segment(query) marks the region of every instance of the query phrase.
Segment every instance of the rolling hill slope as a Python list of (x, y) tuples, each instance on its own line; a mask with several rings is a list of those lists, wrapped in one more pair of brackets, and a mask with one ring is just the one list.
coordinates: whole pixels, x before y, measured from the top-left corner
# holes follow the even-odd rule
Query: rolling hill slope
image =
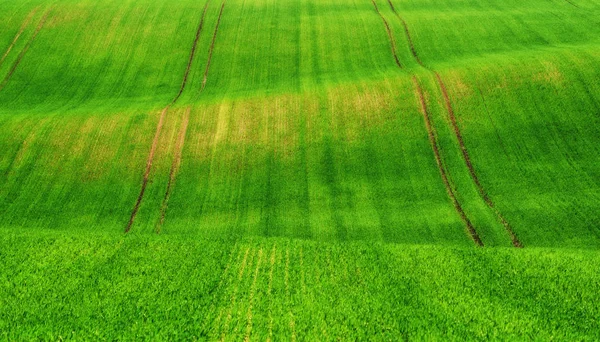
[[(72, 260), (79, 276), (106, 282), (114, 267), (118, 281), (146, 266), (154, 270), (166, 264), (143, 255), (157, 246), (188, 267), (188, 271), (216, 282), (198, 285), (194, 306), (220, 302), (211, 295), (237, 301), (221, 315), (209, 310), (196, 318), (210, 324), (181, 337), (241, 337), (241, 330), (276, 336), (318, 337), (319, 333), (304, 320), (316, 316), (317, 326), (338, 328), (325, 338), (365, 338), (375, 331), (362, 325), (364, 317), (372, 317), (381, 336), (479, 338), (526, 336), (596, 338), (598, 310), (583, 303), (571, 305), (568, 298), (595, 300), (596, 278), (585, 273), (598, 262), (600, 224), (600, 2), (592, 0), (491, 1), (308, 0), (144, 1), (35, 0), (0, 3), (0, 230), (6, 259), (33, 261), (48, 253), (57, 253), (48, 267), (67, 277), (58, 260)], [(287, 253), (298, 259), (304, 248), (312, 249), (310, 268), (293, 276), (312, 278), (308, 288), (284, 286), (298, 297), (281, 293), (289, 273), (278, 270), (279, 293), (256, 300), (263, 315), (274, 309), (308, 311), (297, 331), (274, 332), (273, 317), (252, 324), (253, 293), (259, 288), (270, 295), (272, 278), (255, 278), (242, 267), (237, 280), (196, 266), (170, 248), (200, 252), (205, 241), (212, 256), (196, 261), (226, 268), (225, 259), (242, 253), (230, 244), (249, 244), (256, 273), (283, 266)], [(17, 319), (19, 308), (13, 305), (0, 312), (0, 326), (32, 337), (61, 335), (68, 324), (78, 325), (81, 339), (94, 334), (71, 316), (60, 329), (41, 326), (25, 317)], [(550, 294), (540, 310), (531, 297), (537, 287), (549, 292), (579, 278), (582, 286), (568, 286), (559, 307), (551, 308)], [(49, 269), (27, 268), (14, 261), (0, 278), (11, 279), (19, 272), (24, 283), (48, 275)], [(440, 294), (431, 298), (393, 295), (394, 289), (411, 292), (407, 278), (426, 283), (422, 293), (449, 286), (447, 298)], [(344, 289), (331, 312), (319, 311), (332, 299), (317, 292), (323, 277), (331, 279), (326, 295)], [(54, 278), (26, 294), (33, 305), (61, 279)], [(497, 302), (507, 298), (528, 303), (523, 312), (509, 314)], [(137, 257), (142, 266), (130, 266), (129, 256), (107, 258), (121, 243)], [(166, 336), (182, 328), (169, 325), (161, 332), (140, 324), (145, 337)], [(76, 250), (95, 249), (92, 255), (79, 263), (66, 246), (72, 241)], [(374, 284), (340, 284), (340, 277), (374, 278)], [(97, 298), (82, 309), (109, 308), (119, 303)], [(565, 312), (582, 312), (581, 326), (568, 327)], [(18, 282), (7, 281), (0, 291), (12, 299)], [(138, 328), (115, 328), (116, 334), (133, 338)], [(469, 296), (460, 293), (461, 282), (477, 284)], [(549, 284), (524, 285), (529, 279), (546, 276)], [(505, 283), (505, 278), (516, 267), (518, 285)], [(242, 284), (243, 290), (228, 285), (209, 290), (221, 281)], [(486, 292), (487, 283), (504, 288), (502, 294)], [(458, 303), (474, 310), (466, 314), (448, 306)], [(405, 305), (406, 312), (387, 305), (386, 298)], [(375, 262), (367, 277), (360, 272), (367, 261)], [(441, 283), (430, 283), (433, 274), (443, 274)], [(373, 312), (351, 313), (372, 304)], [(385, 291), (361, 300), (366, 291)], [(23, 330), (6, 322), (22, 320)], [(428, 335), (422, 331), (430, 324), (437, 327)], [(53, 306), (42, 313), (50, 315), (61, 308)], [(407, 317), (410, 310), (417, 310), (419, 319)], [(123, 317), (142, 317), (133, 309)], [(557, 279), (565, 267), (568, 281)], [(582, 261), (579, 266), (566, 263), (571, 258)], [(482, 296), (469, 306), (467, 298)], [(314, 308), (300, 302), (315, 300)], [(332, 254), (320, 259), (319, 250)], [(133, 296), (152, 295), (144, 290)]]

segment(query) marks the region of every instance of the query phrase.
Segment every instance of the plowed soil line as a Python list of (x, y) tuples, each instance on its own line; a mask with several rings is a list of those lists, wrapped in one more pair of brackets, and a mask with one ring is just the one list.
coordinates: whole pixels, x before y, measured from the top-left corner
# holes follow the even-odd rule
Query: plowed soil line
[[(134, 222), (145, 193), (148, 182), (153, 160), (157, 147), (160, 135), (166, 114), (171, 106), (176, 103), (185, 89), (196, 51), (199, 39), (204, 23), (205, 15), (210, 1), (207, 1), (204, 7), (202, 15), (191, 50), (189, 58), (180, 89), (170, 104), (165, 107), (162, 111), (157, 125), (155, 134), (147, 161), (143, 179), (141, 189), (131, 214), (130, 219), (125, 229), (125, 233), (128, 233), (131, 229)], [(161, 213), (161, 222), (164, 216)]]
[(51, 10), (52, 9), (48, 9), (41, 19), (33, 35), (27, 43), (26, 45), (20, 53), (16, 60), (13, 64), (9, 72), (4, 79), (0, 85), (0, 91), (2, 91), (8, 83), (24, 57), (27, 52), (35, 39), (43, 27)]
[(198, 42), (204, 25), (205, 17), (210, 0), (206, 2), (204, 7), (200, 22), (197, 29), (196, 34), (190, 54), (189, 60), (187, 66), (182, 83), (180, 89), (178, 93), (171, 103), (172, 106), (180, 97), (185, 89), (193, 61), (195, 56), (196, 51)]
[(168, 207), (169, 198), (171, 193), (171, 189), (174, 187), (177, 174), (181, 165), (182, 151), (185, 142), (185, 138), (187, 131), (189, 119), (190, 112), (191, 108), (188, 108), (185, 113), (182, 121), (180, 130), (178, 136), (175, 154), (171, 168), (170, 175), (165, 194), (161, 207), (160, 219), (156, 228), (156, 234), (160, 233), (163, 224), (165, 219), (166, 211)]
[(425, 124), (430, 142), (440, 174), (448, 194), (456, 210), (465, 224), (468, 232), (476, 245), (483, 246), (483, 243), (474, 227), (468, 218), (457, 198), (452, 188), (444, 165), (442, 159), (435, 134), (434, 128), (431, 122), (423, 92), (415, 76), (413, 76), (413, 82), (416, 88), (419, 101), (420, 101), (421, 111), (423, 115)]
[(209, 50), (209, 53), (203, 79), (202, 86), (200, 90), (201, 93), (204, 89), (206, 85), (208, 75), (211, 62), (214, 48), (217, 36), (218, 30), (221, 20), (225, 4), (225, 1), (223, 1), (220, 10), (218, 18), (213, 35), (211, 43)]
[(38, 8), (34, 8), (28, 15), (25, 19), (16, 35), (4, 54), (0, 60), (0, 65), (1, 67), (3, 63), (22, 34), (36, 12), (37, 12)]
[(524, 246), (521, 243), (508, 222), (496, 207), (484, 189), (475, 171), (458, 125), (456, 119), (447, 91), (447, 89), (439, 74), (435, 72), (436, 79), (441, 89), (444, 98), (445, 104), (451, 123), (454, 132), (459, 144), (463, 158), (468, 168), (471, 177), (477, 188), (480, 195), (486, 204), (497, 216), (505, 228), (508, 234), (510, 235), (513, 246), (520, 248)]
[(394, 57), (395, 61), (398, 66), (398, 67), (402, 68), (402, 66), (396, 52), (396, 46), (394, 38), (390, 27), (387, 21), (381, 13), (375, 1), (376, 0), (370, 0), (373, 4), (378, 15), (379, 15), (383, 22), (385, 26), (386, 30), (391, 46), (392, 53)]
[(152, 165), (154, 156), (157, 148), (160, 135), (164, 123), (164, 119), (169, 108), (168, 106), (162, 110), (156, 129), (149, 155), (147, 161), (141, 189), (139, 194), (135, 205), (132, 211), (130, 219), (125, 230), (125, 234), (130, 231), (144, 196), (145, 192), (147, 186)]
[(410, 49), (413, 56), (419, 65), (428, 69), (421, 61), (418, 55), (414, 46), (412, 38), (406, 22), (399, 14), (396, 10), (391, 0), (387, 0), (388, 3), (391, 9), (399, 20), (403, 26), (407, 40), (408, 40)]

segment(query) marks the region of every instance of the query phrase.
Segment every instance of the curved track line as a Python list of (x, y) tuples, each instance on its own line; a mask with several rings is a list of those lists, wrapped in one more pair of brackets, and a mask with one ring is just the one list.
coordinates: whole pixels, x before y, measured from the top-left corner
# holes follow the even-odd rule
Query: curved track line
[(190, 112), (191, 108), (188, 108), (185, 113), (183, 119), (179, 133), (176, 148), (175, 154), (171, 168), (170, 175), (165, 194), (161, 207), (160, 219), (156, 228), (156, 234), (160, 233), (162, 225), (163, 225), (165, 218), (171, 191), (174, 186), (181, 162), (182, 154), (182, 150), (185, 142), (185, 138), (187, 131), (189, 119)]
[(22, 34), (37, 11), (39, 9), (36, 7), (31, 11), (25, 19), (16, 35), (4, 54), (0, 60), (0, 65), (1, 67), (3, 63)]
[(396, 46), (392, 31), (387, 21), (381, 13), (375, 1), (376, 0), (371, 0), (372, 4), (373, 4), (378, 15), (379, 15), (383, 22), (385, 26), (386, 30), (391, 46), (392, 53), (394, 57), (396, 63), (399, 68), (403, 68), (398, 57), (396, 50)]
[(189, 60), (187, 66), (181, 86), (181, 87), (177, 95), (170, 104), (173, 105), (179, 99), (185, 89), (193, 61), (196, 51), (198, 42), (204, 25), (205, 17), (210, 0), (208, 0), (205, 5), (203, 11), (199, 25), (197, 29), (196, 34), (190, 54)]
[(471, 177), (476, 186), (481, 197), (489, 208), (495, 213), (509, 235), (510, 235), (512, 243), (514, 247), (522, 248), (523, 246), (514, 232), (511, 226), (497, 208), (484, 189), (475, 171), (458, 125), (456, 119), (445, 85), (439, 74), (435, 71), (435, 75), (443, 95), (446, 107), (455, 135), (457, 139), (465, 162), (468, 168)]
[[(145, 193), (148, 182), (153, 160), (157, 147), (160, 135), (166, 114), (170, 107), (176, 103), (185, 89), (196, 51), (199, 39), (204, 23), (205, 16), (210, 0), (205, 4), (203, 12), (195, 37), (190, 54), (189, 58), (180, 89), (169, 105), (166, 106), (162, 111), (157, 125), (155, 134), (150, 151), (148, 156), (141, 189), (131, 214), (130, 219), (125, 229), (125, 233), (128, 233), (131, 229), (134, 222)], [(161, 215), (163, 215), (161, 219), (161, 224), (164, 218), (161, 207)], [(170, 188), (167, 189), (166, 199), (168, 200), (168, 193)], [(170, 179), (169, 186), (171, 181)]]
[(169, 107), (168, 106), (162, 110), (153, 140), (147, 162), (141, 189), (139, 194), (135, 205), (132, 211), (130, 219), (126, 227), (125, 232), (126, 233), (130, 231), (144, 196), (145, 192), (148, 182), (153, 160), (158, 144), (159, 138), (164, 122), (165, 117)]
[(468, 218), (456, 196), (448, 178), (447, 172), (443, 164), (433, 126), (431, 121), (422, 89), (414, 75), (413, 78), (413, 82), (416, 88), (418, 97), (420, 103), (421, 109), (428, 135), (439, 171), (447, 192), (456, 210), (465, 224), (468, 232), (476, 245), (483, 246), (483, 243), (474, 227)]
[(213, 35), (211, 43), (209, 50), (209, 54), (202, 84), (200, 91), (201, 93), (205, 88), (206, 84), (210, 66), (212, 58), (214, 47), (216, 40), (217, 35), (219, 26), (221, 21), (222, 15), (224, 8), (226, 2), (224, 0), (221, 5), (221, 6), (218, 18)]
[(408, 26), (406, 22), (399, 14), (396, 10), (391, 0), (387, 0), (388, 3), (391, 9), (394, 13), (397, 18), (399, 19), (403, 26), (405, 33), (407, 39), (409, 44), (409, 47), (413, 56), (418, 64), (427, 69), (430, 69), (424, 65), (420, 59), (416, 51)]
[(33, 35), (27, 43), (26, 45), (20, 53), (10, 70), (0, 85), (0, 91), (2, 91), (8, 83), (24, 57), (27, 52), (35, 39), (43, 27), (51, 10), (52, 9), (48, 9), (45, 13), (41, 19)]

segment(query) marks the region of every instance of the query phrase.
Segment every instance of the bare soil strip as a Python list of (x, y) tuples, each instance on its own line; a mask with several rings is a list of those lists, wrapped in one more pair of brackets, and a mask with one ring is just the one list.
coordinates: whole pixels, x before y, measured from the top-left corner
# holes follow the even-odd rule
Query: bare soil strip
[(399, 14), (396, 10), (391, 0), (387, 0), (388, 3), (391, 9), (394, 13), (397, 18), (399, 19), (403, 26), (407, 40), (408, 40), (410, 49), (413, 56), (419, 65), (428, 69), (422, 62), (419, 57), (414, 46), (412, 38), (406, 22)]
[[(180, 89), (169, 105), (166, 106), (161, 113), (149, 155), (148, 156), (142, 186), (134, 207), (132, 211), (130, 219), (125, 229), (125, 233), (129, 232), (134, 222), (145, 193), (148, 182), (153, 160), (157, 147), (160, 135), (166, 114), (171, 106), (177, 102), (185, 89), (196, 51), (200, 35), (204, 24), (205, 16), (210, 0), (205, 4), (201, 18), (190, 53), (190, 55)], [(161, 218), (156, 230), (159, 231), (165, 216), (167, 202), (170, 192), (171, 183), (173, 180), (174, 175), (172, 174), (170, 178), (169, 183), (161, 211)], [(173, 166), (170, 173), (174, 172)], [(187, 130), (187, 118), (185, 126)], [(178, 163), (177, 168), (179, 167), (180, 157)]]
[(188, 108), (185, 113), (182, 121), (180, 130), (178, 134), (175, 153), (173, 161), (171, 167), (170, 171), (170, 175), (165, 194), (161, 207), (160, 218), (156, 228), (156, 234), (160, 233), (163, 224), (165, 219), (166, 211), (168, 207), (168, 203), (170, 196), (171, 190), (175, 184), (177, 174), (181, 165), (182, 151), (185, 141), (185, 136), (186, 136), (191, 108)]
[(152, 165), (154, 156), (157, 148), (160, 134), (164, 123), (164, 119), (169, 108), (169, 105), (162, 110), (160, 115), (151, 147), (150, 152), (147, 159), (146, 167), (144, 175), (140, 192), (135, 205), (132, 211), (130, 219), (126, 227), (125, 232), (126, 234), (130, 231), (144, 196), (145, 191), (147, 186)]
[(193, 61), (195, 56), (196, 51), (198, 42), (204, 25), (205, 17), (210, 0), (208, 0), (205, 5), (203, 11), (200, 22), (197, 29), (196, 34), (190, 54), (189, 60), (187, 66), (182, 83), (180, 89), (178, 93), (171, 103), (172, 106), (180, 97), (185, 89)]
[(428, 133), (428, 135), (439, 171), (447, 192), (456, 210), (465, 224), (468, 232), (476, 245), (483, 246), (483, 243), (474, 227), (468, 218), (456, 196), (450, 182), (444, 165), (442, 159), (435, 134), (434, 128), (431, 121), (422, 89), (415, 76), (413, 76), (413, 82), (416, 88), (418, 97), (420, 102), (421, 110)]
[(444, 99), (446, 108), (456, 137), (459, 143), (463, 158), (468, 168), (471, 177), (477, 188), (480, 195), (486, 204), (497, 216), (505, 228), (508, 234), (510, 235), (513, 246), (521, 249), (523, 246), (516, 235), (508, 222), (496, 207), (484, 189), (475, 171), (461, 133), (456, 121), (456, 118), (444, 83), (439, 74), (435, 71), (435, 75), (442, 92)]
[(395, 61), (398, 66), (398, 67), (402, 68), (402, 66), (396, 52), (396, 46), (392, 31), (387, 21), (381, 13), (375, 1), (376, 0), (370, 0), (373, 4), (378, 15), (379, 15), (383, 22), (385, 26), (386, 30), (391, 46), (392, 53), (394, 57)]
[(218, 18), (213, 35), (211, 43), (209, 50), (209, 53), (203, 79), (202, 86), (200, 90), (201, 93), (204, 89), (206, 85), (208, 75), (211, 62), (213, 53), (214, 47), (216, 40), (219, 26), (221, 21), (222, 15), (224, 8), (226, 2), (224, 0), (221, 5), (221, 6)]
[(0, 65), (1, 67), (3, 63), (22, 34), (37, 11), (39, 9), (36, 7), (31, 11), (25, 19), (16, 35), (4, 54), (0, 60)]
[(35, 39), (43, 27), (51, 10), (52, 9), (48, 9), (44, 14), (39, 23), (33, 35), (27, 43), (26, 45), (20, 53), (16, 60), (13, 64), (10, 70), (0, 85), (0, 91), (2, 91), (10, 80), (12, 76), (18, 67), (27, 52)]

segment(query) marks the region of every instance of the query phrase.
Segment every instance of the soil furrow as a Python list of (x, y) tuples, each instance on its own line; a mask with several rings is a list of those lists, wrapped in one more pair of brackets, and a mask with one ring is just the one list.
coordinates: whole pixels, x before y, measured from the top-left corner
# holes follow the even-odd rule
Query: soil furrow
[(206, 2), (204, 7), (200, 22), (197, 29), (195, 38), (193, 43), (188, 62), (182, 83), (180, 89), (178, 93), (171, 103), (172, 106), (179, 99), (183, 92), (186, 86), (189, 75), (196, 51), (198, 42), (204, 25), (205, 17), (210, 0)]
[(171, 167), (169, 177), (169, 179), (161, 207), (160, 218), (156, 228), (156, 234), (160, 233), (162, 225), (163, 225), (165, 218), (171, 191), (175, 184), (176, 177), (179, 170), (181, 164), (182, 152), (188, 127), (189, 119), (191, 108), (188, 108), (185, 113), (182, 121), (180, 130), (178, 134), (175, 153)]
[[(157, 147), (160, 135), (166, 114), (170, 107), (174, 105), (179, 99), (185, 89), (196, 51), (200, 35), (204, 24), (205, 16), (210, 0), (208, 0), (204, 7), (201, 19), (197, 30), (188, 61), (180, 89), (169, 105), (166, 106), (161, 113), (147, 162), (141, 189), (135, 205), (132, 211), (130, 219), (125, 229), (125, 234), (130, 231), (144, 196), (148, 182), (153, 160)], [(166, 206), (170, 191), (171, 183), (173, 180), (173, 175), (171, 175), (163, 203), (164, 209), (161, 205), (161, 217), (157, 228), (158, 233), (164, 219), (164, 215), (166, 211)], [(172, 166), (171, 173), (174, 171)]]
[(434, 128), (431, 121), (422, 89), (415, 76), (413, 76), (413, 82), (416, 88), (418, 97), (420, 103), (421, 109), (428, 135), (439, 171), (447, 192), (456, 210), (465, 224), (468, 232), (476, 245), (483, 246), (483, 243), (476, 230), (464, 211), (453, 190), (444, 165), (442, 159), (435, 134)]
[(20, 37), (28, 25), (32, 18), (35, 14), (37, 12), (38, 8), (37, 7), (31, 11), (25, 19), (16, 35), (0, 60), (0, 67), (1, 67), (6, 58), (9, 54)]
[(132, 211), (130, 219), (126, 227), (125, 232), (126, 233), (130, 231), (144, 196), (145, 192), (147, 186), (155, 152), (157, 148), (160, 134), (164, 123), (164, 119), (169, 108), (169, 106), (163, 109), (160, 115), (151, 147), (147, 160), (141, 189), (137, 199), (134, 207)]
[(204, 73), (204, 76), (202, 84), (200, 91), (201, 92), (203, 91), (206, 85), (208, 75), (211, 62), (214, 48), (217, 36), (218, 30), (221, 20), (225, 4), (225, 1), (223, 1), (220, 10), (219, 14), (213, 35), (211, 43), (209, 50), (209, 53), (206, 66)]
[(10, 80), (12, 76), (20, 64), (25, 55), (31, 46), (33, 42), (43, 27), (51, 10), (52, 9), (48, 9), (41, 19), (33, 35), (22, 50), (6, 76), (0, 85), (0, 91), (2, 91)]
[(378, 15), (379, 15), (383, 22), (385, 26), (386, 30), (391, 46), (392, 53), (396, 63), (400, 69), (402, 67), (396, 51), (396, 46), (394, 37), (390, 27), (387, 21), (381, 13), (375, 1), (376, 0), (371, 0), (372, 4), (373, 4)]
[(455, 114), (444, 83), (439, 74), (435, 71), (435, 75), (442, 92), (444, 99), (447, 112), (449, 116), (452, 127), (459, 144), (460, 149), (464, 160), (468, 168), (471, 177), (477, 188), (480, 195), (488, 207), (494, 212), (505, 228), (508, 234), (510, 235), (513, 246), (520, 248), (523, 246), (514, 232), (511, 226), (508, 222), (496, 207), (493, 202), (484, 189), (474, 169), (472, 162), (456, 120)]
[(401, 23), (404, 29), (406, 37), (408, 41), (411, 52), (417, 63), (423, 67), (430, 69), (424, 65), (420, 59), (416, 51), (408, 26), (406, 22), (399, 14), (396, 10), (391, 0), (387, 0), (388, 3), (391, 9), (394, 13)]

